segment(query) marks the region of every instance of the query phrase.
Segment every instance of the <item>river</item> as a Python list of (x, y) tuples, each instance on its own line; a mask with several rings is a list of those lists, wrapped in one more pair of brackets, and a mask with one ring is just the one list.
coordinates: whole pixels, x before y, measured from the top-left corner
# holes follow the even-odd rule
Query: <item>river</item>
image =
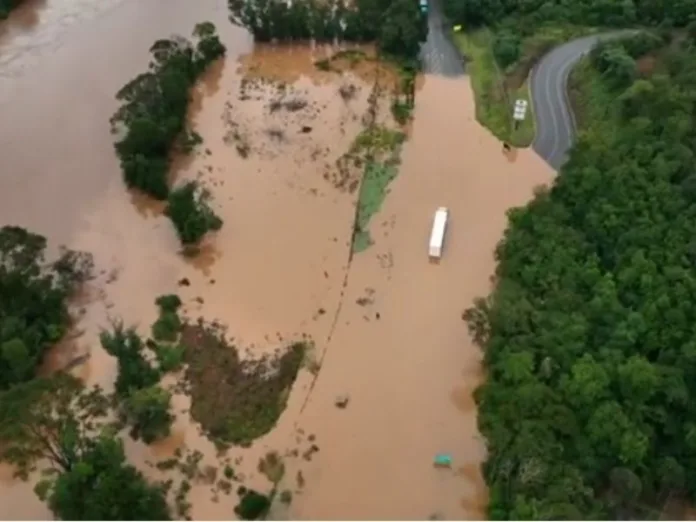
[[(237, 59), (253, 47), (249, 35), (228, 23), (226, 2), (215, 0), (40, 0), (28, 3), (0, 25), (0, 152), (3, 170), (0, 180), (0, 222), (24, 226), (48, 237), (51, 243), (92, 252), (100, 275), (78, 303), (80, 336), (54, 350), (47, 364), (57, 368), (81, 353), (91, 357), (77, 372), (87, 381), (112, 388), (116, 362), (98, 347), (97, 334), (115, 317), (146, 330), (155, 318), (154, 298), (165, 293), (180, 293), (188, 316), (220, 320), (253, 351), (263, 351), (303, 334), (312, 336), (323, 357), (318, 379), (303, 371), (277, 428), (249, 449), (230, 451), (248, 486), (269, 488), (255, 466), (265, 451), (302, 452), (313, 442), (319, 449), (310, 460), (288, 457), (284, 486), (297, 493), (288, 511), (273, 515), (309, 519), (364, 519), (481, 518), (487, 499), (479, 468), (486, 451), (476, 429), (476, 414), (471, 392), (480, 380), (480, 351), (471, 344), (461, 314), (475, 296), (487, 293), (494, 266), (493, 249), (504, 229), (506, 208), (525, 203), (536, 185), (550, 181), (552, 171), (530, 151), (518, 151), (513, 159), (502, 154), (500, 143), (475, 122), (473, 98), (467, 78), (426, 77), (418, 91), (414, 125), (403, 151), (401, 169), (381, 210), (372, 220), (373, 246), (347, 263), (356, 194), (337, 190), (323, 178), (327, 167), (348, 147), (359, 129), (369, 87), (355, 79), (359, 92), (349, 104), (339, 98), (336, 84), (316, 73), (311, 63), (322, 50), (258, 51), (250, 60), (275, 71), (314, 107), (308, 114), (269, 118), (265, 94), (240, 105), (237, 95), (241, 80)], [(176, 165), (176, 179), (201, 177), (212, 190), (214, 204), (226, 224), (194, 263), (181, 258), (173, 229), (159, 208), (125, 191), (107, 123), (117, 106), (114, 93), (147, 67), (147, 49), (156, 39), (176, 33), (186, 35), (203, 19), (216, 23), (229, 55), (209, 72), (196, 95), (190, 116), (208, 151)], [(132, 441), (127, 443), (128, 458), (151, 477), (160, 477), (150, 463), (169, 457), (176, 448), (199, 449), (208, 464), (219, 465), (213, 447), (183, 413), (170, 440), (150, 448)], [(51, 514), (32, 492), (32, 484), (14, 481), (7, 466), (0, 468), (0, 519), (46, 519)], [(210, 484), (198, 483), (190, 492), (193, 519), (233, 518), (234, 496), (211, 494)], [(442, 204), (451, 208), (451, 223), (444, 258), (438, 266), (428, 264), (426, 247), (433, 210)], [(240, 124), (252, 144), (252, 154), (244, 159), (224, 140), (229, 132), (226, 114)], [(433, 469), (432, 458), (439, 451), (453, 454), (453, 470)], [(267, 146), (263, 140), (274, 129), (284, 130), (284, 138)], [(335, 397), (346, 394), (351, 397), (345, 409), (335, 407)], [(188, 409), (187, 397), (176, 397), (177, 411)], [(310, 125), (311, 135), (289, 132)], [(299, 471), (305, 487), (295, 483)], [(185, 277), (191, 286), (176, 286)]]

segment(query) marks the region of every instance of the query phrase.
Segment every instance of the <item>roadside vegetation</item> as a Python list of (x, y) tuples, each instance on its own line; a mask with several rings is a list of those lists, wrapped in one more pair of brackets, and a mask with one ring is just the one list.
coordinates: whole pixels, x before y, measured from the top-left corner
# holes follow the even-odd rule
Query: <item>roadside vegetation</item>
[(120, 137), (115, 145), (127, 187), (137, 189), (158, 200), (168, 200), (167, 215), (172, 219), (182, 243), (187, 246), (198, 242), (207, 231), (220, 229), (222, 222), (211, 210), (201, 192), (194, 183), (170, 190), (169, 172), (174, 153), (189, 153), (201, 138), (186, 128), (186, 121), (191, 89), (210, 64), (225, 54), (225, 46), (220, 42), (213, 23), (205, 22), (195, 26), (193, 42), (181, 37), (159, 40), (151, 47), (152, 60), (148, 71), (132, 80), (117, 93), (117, 97), (123, 104), (110, 121)]
[[(645, 32), (599, 45), (573, 78), (573, 97), (583, 131), (551, 189), (539, 189), (530, 205), (509, 211), (509, 226), (497, 250), (496, 289), (464, 313), (472, 334), (483, 350), (487, 382), (476, 390), (480, 430), (487, 440), (488, 457), (482, 470), (490, 491), (488, 514), (491, 519), (657, 519), (667, 508), (696, 501), (696, 335), (692, 326), (696, 318), (696, 181), (693, 167), (696, 143), (696, 23), (684, 30)], [(658, 23), (649, 16), (651, 3), (593, 4), (579, 2), (572, 17), (590, 24), (606, 10), (634, 6), (633, 17), (624, 22)], [(666, 4), (661, 6), (665, 24), (687, 22)]]
[(532, 105), (529, 106), (527, 120), (516, 129), (512, 118), (513, 106), (516, 99), (529, 99), (527, 79), (532, 68), (545, 53), (562, 42), (606, 28), (622, 28), (660, 26), (666, 31), (671, 27), (683, 27), (693, 20), (696, 4), (693, 0), (681, 2), (654, 2), (647, 0), (629, 0), (625, 2), (609, 2), (602, 0), (586, 0), (570, 3), (535, 0), (524, 2), (505, 0), (486, 2), (479, 0), (444, 0), (444, 7), (449, 20), (464, 27), (464, 33), (455, 33), (455, 41), (467, 60), (477, 104), (477, 119), (500, 139), (519, 147), (531, 145), (534, 135)]
[[(558, 44), (578, 36), (591, 33), (595, 29), (572, 26), (550, 26), (538, 28), (530, 34), (520, 33), (516, 26), (508, 27), (501, 25), (493, 28), (489, 27), (471, 28), (467, 31), (454, 33), (453, 39), (466, 60), (466, 66), (470, 75), (476, 102), (476, 119), (498, 138), (516, 147), (527, 147), (533, 142), (535, 134), (534, 111), (528, 83), (530, 71), (543, 55)], [(525, 100), (528, 104), (526, 118), (517, 125), (512, 117), (515, 100)]]

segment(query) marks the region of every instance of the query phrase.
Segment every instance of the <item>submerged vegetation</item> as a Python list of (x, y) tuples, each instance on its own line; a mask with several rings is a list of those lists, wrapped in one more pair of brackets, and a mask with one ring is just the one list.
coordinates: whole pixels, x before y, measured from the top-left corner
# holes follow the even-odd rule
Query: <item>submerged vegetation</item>
[(185, 348), (186, 374), (191, 390), (191, 416), (198, 422), (212, 439), (224, 443), (247, 445), (268, 432), (274, 427), (285, 407), (290, 391), (305, 358), (306, 344), (301, 342), (292, 344), (278, 357), (269, 357), (253, 360), (245, 360), (241, 358), (238, 348), (228, 342), (218, 327), (200, 323), (185, 325), (182, 332), (181, 343)]
[[(637, 35), (599, 45), (592, 53), (574, 87), (576, 107), (588, 109), (581, 117), (585, 128), (551, 189), (540, 189), (529, 206), (509, 211), (509, 226), (497, 250), (496, 290), (465, 313), (474, 337), (483, 345), (487, 382), (476, 391), (480, 428), (487, 440), (488, 458), (482, 471), (490, 489), (489, 516), (493, 519), (656, 519), (669, 500), (696, 499), (696, 351), (696, 269), (696, 178), (693, 167), (696, 153), (696, 31)], [(653, 2), (595, 3), (577, 2), (578, 17), (593, 5), (597, 17), (605, 9), (632, 6), (634, 19), (652, 21), (648, 12)], [(684, 23), (677, 11), (667, 23)]]
[(375, 125), (368, 128), (358, 135), (352, 147), (347, 156), (348, 161), (353, 161), (357, 158), (364, 163), (364, 172), (359, 189), (358, 202), (352, 248), (354, 252), (360, 252), (368, 248), (373, 242), (368, 229), (370, 219), (378, 212), (387, 193), (388, 184), (396, 177), (398, 171), (397, 167), (400, 150), (405, 137), (402, 132)]
[(181, 37), (159, 40), (151, 47), (152, 60), (148, 72), (140, 75), (126, 85), (117, 93), (117, 97), (123, 104), (110, 121), (115, 129), (121, 131), (121, 136), (115, 145), (127, 187), (138, 189), (159, 200), (169, 199), (169, 214), (183, 243), (196, 241), (210, 229), (219, 229), (222, 223), (211, 211), (204, 200), (194, 197), (195, 187), (187, 185), (170, 193), (170, 188), (168, 179), (173, 149), (186, 154), (201, 138), (186, 129), (186, 118), (191, 89), (210, 64), (225, 54), (226, 49), (219, 39), (212, 23), (207, 22), (196, 25), (193, 43)]

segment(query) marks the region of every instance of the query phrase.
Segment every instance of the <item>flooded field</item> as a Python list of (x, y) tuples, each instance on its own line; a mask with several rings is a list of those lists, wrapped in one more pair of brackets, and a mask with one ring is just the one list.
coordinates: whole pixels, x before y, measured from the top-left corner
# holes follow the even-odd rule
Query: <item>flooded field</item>
[[(175, 395), (178, 418), (171, 439), (150, 447), (128, 440), (129, 459), (155, 480), (173, 475), (155, 463), (199, 451), (201, 473), (191, 479), (190, 516), (195, 519), (230, 519), (233, 515), (238, 484), (267, 491), (271, 484), (258, 468), (259, 460), (271, 449), (284, 456), (285, 472), (279, 489), (292, 491), (292, 503), (271, 513), (278, 518), (366, 519), (481, 518), (487, 497), (478, 467), (485, 453), (476, 431), (476, 414), (471, 393), (479, 380), (479, 352), (470, 342), (461, 314), (475, 296), (486, 293), (494, 267), (493, 249), (505, 225), (505, 210), (530, 198), (534, 186), (549, 181), (552, 173), (531, 151), (503, 156), (500, 143), (474, 121), (473, 97), (467, 80), (428, 76), (419, 83), (414, 122), (401, 152), (401, 164), (382, 207), (369, 222), (372, 247), (350, 256), (358, 189), (353, 177), (338, 175), (336, 163), (362, 130), (378, 68), (358, 63), (348, 75), (318, 70), (313, 63), (328, 56), (326, 48), (252, 49), (249, 35), (227, 23), (225, 1), (49, 0), (28, 5), (0, 27), (0, 146), (4, 166), (0, 181), (0, 222), (24, 226), (48, 237), (50, 243), (92, 252), (100, 275), (76, 305), (78, 335), (56, 347), (46, 369), (60, 368), (81, 357), (74, 371), (88, 381), (112, 389), (117, 363), (99, 347), (98, 332), (118, 317), (146, 332), (156, 317), (155, 297), (169, 292), (181, 295), (187, 317), (219, 321), (252, 356), (266, 355), (287, 342), (306, 338), (315, 341), (316, 367), (301, 371), (277, 428), (247, 449), (234, 448), (221, 457), (188, 416), (190, 398)], [(196, 91), (190, 115), (192, 126), (205, 140), (195, 156), (175, 162), (174, 180), (198, 179), (211, 190), (213, 206), (225, 223), (194, 260), (181, 257), (175, 233), (159, 206), (125, 191), (107, 122), (117, 106), (114, 93), (147, 67), (147, 50), (157, 38), (188, 33), (202, 19), (215, 22), (229, 56), (214, 66)], [(28, 483), (14, 481), (11, 469), (0, 467), (0, 519), (34, 519), (51, 517)], [(450, 208), (451, 220), (444, 257), (438, 266), (428, 263), (427, 244), (433, 211), (442, 204)], [(235, 469), (233, 491), (221, 491), (213, 476), (227, 465)], [(439, 451), (453, 454), (453, 470), (434, 470), (431, 459)], [(389, 119), (386, 98), (377, 118)], [(393, 80), (388, 71), (378, 73), (387, 87)]]

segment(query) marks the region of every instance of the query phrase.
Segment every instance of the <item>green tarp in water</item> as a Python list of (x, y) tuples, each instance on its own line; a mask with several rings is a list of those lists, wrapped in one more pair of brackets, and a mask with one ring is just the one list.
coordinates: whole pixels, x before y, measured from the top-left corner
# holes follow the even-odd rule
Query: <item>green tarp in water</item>
[(434, 465), (437, 466), (443, 466), (447, 467), (451, 466), (452, 462), (452, 457), (448, 454), (437, 454), (434, 459)]

